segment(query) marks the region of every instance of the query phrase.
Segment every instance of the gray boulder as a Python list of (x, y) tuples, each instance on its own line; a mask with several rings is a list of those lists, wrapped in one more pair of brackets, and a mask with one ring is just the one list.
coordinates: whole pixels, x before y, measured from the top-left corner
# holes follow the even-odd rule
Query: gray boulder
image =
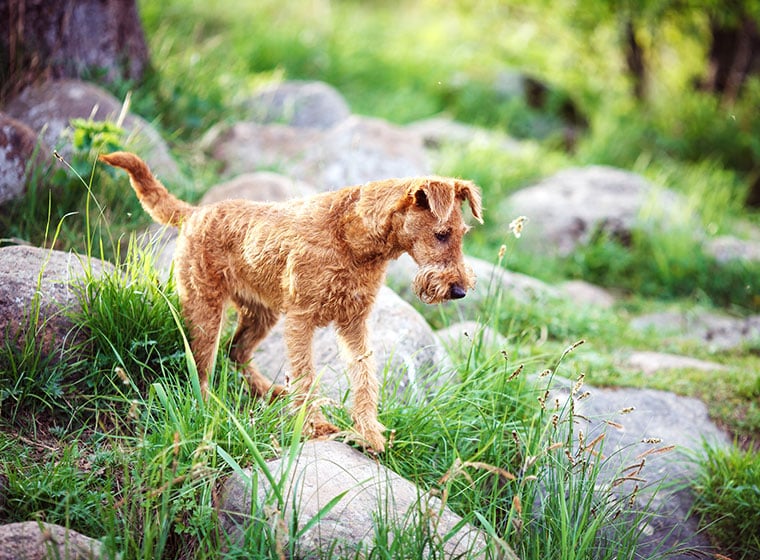
[(656, 227), (666, 229), (675, 225), (692, 227), (693, 219), (683, 198), (674, 192), (654, 186), (635, 174), (603, 165), (564, 170), (534, 186), (523, 189), (510, 196), (501, 206), (501, 214), (505, 216), (527, 215), (529, 221), (523, 233), (523, 244), (545, 252), (568, 255), (579, 245), (587, 244), (598, 231), (623, 240), (629, 239), (633, 227)]
[(487, 147), (510, 153), (517, 153), (523, 149), (523, 145), (518, 141), (502, 133), (495, 132), (489, 129), (469, 125), (441, 115), (440, 116), (409, 123), (406, 128), (421, 136), (426, 147), (435, 150), (447, 146), (468, 147)]
[(22, 344), (26, 336), (34, 336), (43, 352), (62, 358), (68, 349), (82, 342), (84, 336), (75, 330), (69, 315), (79, 309), (79, 297), (78, 292), (89, 279), (98, 276), (111, 269), (111, 265), (95, 259), (89, 260), (76, 254), (23, 246), (0, 247), (0, 336), (7, 336), (17, 344)]
[(273, 172), (261, 171), (252, 173), (246, 173), (214, 186), (203, 196), (199, 203), (201, 205), (211, 204), (219, 201), (240, 199), (265, 202), (280, 202), (310, 196), (317, 193), (316, 189), (306, 182), (295, 180)]
[(37, 134), (25, 124), (0, 112), (0, 205), (13, 199), (20, 197), (25, 193), (30, 169), (34, 166), (41, 164), (43, 160), (42, 154), (49, 151), (46, 147), (40, 146), (37, 159), (32, 161), (38, 141)]
[(0, 525), (0, 560), (46, 560), (50, 559), (71, 560), (94, 560), (115, 558), (99, 541), (58, 525), (35, 521), (30, 521)]
[(350, 108), (342, 95), (331, 86), (323, 82), (313, 81), (287, 81), (266, 86), (247, 99), (244, 103), (254, 121), (264, 124), (275, 123), (284, 124), (298, 128), (329, 129), (350, 115)]
[[(41, 134), (46, 144), (57, 149), (64, 158), (70, 159), (74, 150), (70, 141), (71, 130), (70, 121), (74, 119), (117, 120), (122, 110), (122, 103), (108, 92), (92, 84), (76, 80), (47, 81), (28, 87), (8, 103), (4, 109), (8, 115), (25, 123), (34, 131)], [(121, 125), (128, 133), (127, 145), (139, 154), (167, 184), (181, 183), (185, 180), (162, 137), (146, 120), (128, 112)]]
[[(232, 545), (243, 546), (245, 526), (250, 523), (250, 512), (263, 511), (268, 525), (280, 528), (278, 538), (280, 545), (285, 547), (293, 532), (287, 530), (288, 523), (295, 519), (299, 528), (319, 516), (319, 521), (302, 534), (296, 544), (296, 555), (301, 558), (320, 558), (338, 555), (347, 556), (371, 550), (375, 537), (376, 519), (380, 518), (385, 525), (401, 529), (427, 522), (433, 543), (443, 552), (443, 558), (485, 558), (488, 545), (485, 536), (471, 525), (465, 524), (454, 531), (461, 518), (445, 507), (438, 498), (432, 497), (377, 462), (346, 445), (335, 441), (310, 441), (303, 444), (298, 455), (291, 460), (286, 457), (269, 462), (267, 468), (280, 486), (283, 502), (278, 504), (269, 482), (259, 471), (246, 471), (244, 476), (235, 473), (223, 486), (220, 509), (220, 522)], [(252, 488), (258, 489), (253, 505)], [(334, 500), (332, 507), (326, 507)]]
[(494, 329), (476, 321), (462, 321), (436, 331), (436, 334), (441, 340), (452, 355), (463, 357), (467, 357), (473, 348), (482, 348), (488, 353), (492, 354), (505, 349), (508, 343), (507, 338)]
[(272, 169), (296, 179), (308, 182), (322, 191), (388, 178), (424, 175), (431, 173), (421, 136), (378, 119), (350, 116), (328, 130), (298, 128), (276, 124), (264, 125), (253, 122), (240, 122), (228, 127), (221, 126), (211, 130), (203, 139), (204, 148), (215, 159), (222, 163), (223, 172), (230, 176), (259, 170)]
[[(685, 560), (711, 551), (707, 536), (699, 532), (698, 521), (689, 515), (694, 499), (693, 491), (689, 486), (695, 475), (698, 463), (693, 459), (701, 454), (704, 442), (714, 446), (725, 447), (730, 444), (729, 438), (710, 420), (706, 406), (697, 399), (682, 397), (668, 392), (645, 389), (609, 389), (583, 387), (573, 394), (575, 414), (575, 435), (583, 433), (583, 442), (577, 441), (576, 445), (586, 446), (600, 436), (604, 438), (593, 446), (596, 460), (602, 461), (597, 487), (600, 491), (616, 495), (635, 510), (648, 512), (637, 551), (643, 558), (670, 550), (668, 557)], [(569, 382), (561, 392), (567, 398), (573, 391)], [(579, 397), (587, 390), (590, 396)]]
[(717, 237), (706, 242), (704, 247), (707, 254), (712, 255), (719, 263), (726, 263), (731, 261), (760, 262), (760, 240), (754, 240), (742, 239), (732, 236), (726, 235)]
[(296, 164), (293, 169), (294, 176), (312, 183), (319, 188), (331, 190), (349, 185), (357, 185), (372, 181), (394, 178), (417, 176), (431, 174), (431, 167), (421, 137), (414, 133), (379, 119), (356, 116), (351, 116), (326, 132), (322, 142), (311, 145), (304, 159)]
[(556, 287), (574, 303), (580, 306), (591, 305), (607, 309), (611, 307), (615, 304), (616, 298), (608, 291), (600, 287), (581, 280), (570, 280), (562, 283)]
[[(214, 159), (221, 163), (221, 172), (227, 177), (232, 177), (246, 173), (266, 170), (278, 172), (295, 178), (291, 171), (292, 165), (304, 159), (310, 146), (322, 141), (323, 132), (315, 129), (301, 129), (281, 124), (261, 124), (252, 120), (229, 125), (221, 124), (211, 128), (201, 140), (201, 147)], [(306, 178), (307, 181), (323, 189), (313, 180)]]

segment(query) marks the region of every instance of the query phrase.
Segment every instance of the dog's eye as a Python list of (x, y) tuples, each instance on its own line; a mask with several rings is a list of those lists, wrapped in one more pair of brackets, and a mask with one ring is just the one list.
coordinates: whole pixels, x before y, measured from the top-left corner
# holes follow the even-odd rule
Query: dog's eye
[(438, 241), (445, 242), (449, 239), (451, 231), (445, 231), (443, 232), (437, 232), (436, 231), (435, 236)]

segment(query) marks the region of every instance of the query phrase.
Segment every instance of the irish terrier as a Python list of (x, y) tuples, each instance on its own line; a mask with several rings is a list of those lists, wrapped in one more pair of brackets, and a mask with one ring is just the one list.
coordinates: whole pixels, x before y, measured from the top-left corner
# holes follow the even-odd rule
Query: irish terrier
[[(253, 351), (283, 313), (285, 317), (285, 340), (292, 373), (288, 381), (298, 405), (304, 404), (315, 387), (312, 345), (315, 329), (333, 323), (347, 358), (353, 397), (352, 416), (356, 430), (367, 445), (379, 453), (384, 450), (383, 426), (377, 421), (378, 380), (368, 341), (367, 318), (384, 279), (388, 261), (408, 252), (420, 267), (413, 282), (414, 292), (427, 304), (462, 298), (474, 285), (474, 273), (463, 261), (460, 242), (468, 229), (463, 220), (461, 204), (468, 201), (473, 217), (482, 223), (480, 191), (472, 182), (440, 177), (383, 180), (284, 203), (267, 203), (237, 200), (196, 207), (173, 197), (136, 154), (117, 152), (99, 158), (108, 164), (126, 170), (142, 205), (156, 222), (181, 227), (174, 258), (177, 287), (204, 396), (208, 391), (208, 376), (214, 367), (225, 308), (230, 303), (238, 310), (237, 330), (231, 343), (230, 358), (243, 372), (253, 393), (260, 396), (279, 395), (285, 390), (262, 375), (251, 361)], [(338, 429), (327, 422), (316, 404), (308, 409), (312, 436), (335, 433)]]

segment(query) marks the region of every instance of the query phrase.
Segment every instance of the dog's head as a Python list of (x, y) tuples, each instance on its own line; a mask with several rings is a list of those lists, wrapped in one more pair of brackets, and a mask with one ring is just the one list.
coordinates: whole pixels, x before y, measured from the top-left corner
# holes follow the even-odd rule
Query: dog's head
[(374, 203), (365, 205), (363, 215), (368, 226), (376, 228), (376, 233), (395, 245), (399, 252), (407, 252), (420, 267), (413, 282), (413, 290), (423, 302), (431, 304), (465, 297), (468, 290), (474, 287), (475, 277), (470, 267), (464, 263), (462, 251), (462, 238), (469, 228), (464, 221), (461, 206), (465, 201), (469, 204), (472, 216), (482, 224), (482, 208), (480, 190), (472, 182), (436, 176), (383, 182), (381, 187), (361, 195), (365, 203), (374, 198)]

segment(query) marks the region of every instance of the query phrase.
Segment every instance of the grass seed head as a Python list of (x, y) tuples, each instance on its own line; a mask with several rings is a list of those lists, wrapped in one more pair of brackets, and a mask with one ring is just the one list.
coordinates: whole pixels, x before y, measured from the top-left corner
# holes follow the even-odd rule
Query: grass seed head
[(511, 221), (508, 227), (510, 231), (514, 236), (514, 237), (519, 239), (521, 237), (524, 226), (528, 219), (526, 216), (520, 216)]

